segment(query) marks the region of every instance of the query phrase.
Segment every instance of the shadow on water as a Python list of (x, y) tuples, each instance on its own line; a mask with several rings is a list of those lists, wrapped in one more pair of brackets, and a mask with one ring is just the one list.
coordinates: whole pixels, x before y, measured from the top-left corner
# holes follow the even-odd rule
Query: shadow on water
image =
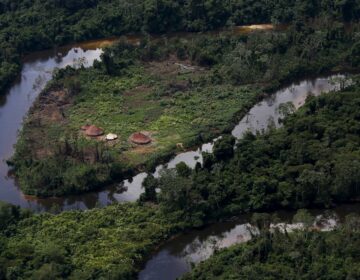
[[(85, 58), (85, 66), (91, 66), (94, 60), (99, 59), (102, 52), (101, 48), (112, 44), (117, 38), (111, 38), (104, 40), (97, 40), (46, 51), (34, 53), (24, 58), (24, 65), (20, 76), (6, 95), (0, 97), (0, 125), (1, 129), (0, 140), (0, 200), (38, 211), (50, 211), (54, 206), (61, 210), (76, 209), (88, 209), (123, 201), (135, 201), (142, 192), (141, 185), (147, 174), (141, 173), (130, 179), (96, 192), (57, 198), (40, 199), (23, 195), (17, 186), (5, 161), (13, 155), (13, 148), (23, 119), (34, 101), (51, 77), (54, 69), (78, 64), (80, 59)], [(223, 248), (235, 243), (248, 241), (251, 237), (249, 230), (249, 224), (250, 217), (245, 215), (235, 221), (217, 224), (185, 234), (164, 244), (147, 263), (144, 270), (139, 274), (139, 279), (146, 280), (168, 280), (175, 279), (191, 269), (191, 263), (197, 263), (209, 257), (216, 248)], [(279, 111), (280, 104), (291, 102), (297, 108), (304, 104), (306, 98), (309, 94), (318, 95), (324, 92), (340, 90), (342, 75), (336, 75), (327, 77), (308, 80), (293, 84), (275, 93), (254, 106), (232, 131), (234, 137), (241, 138), (244, 133), (249, 130), (253, 132), (266, 130), (269, 124), (280, 126), (279, 119), (281, 115)], [(206, 143), (197, 150), (179, 154), (165, 165), (161, 165), (156, 168), (155, 176), (159, 176), (162, 169), (175, 167), (177, 163), (184, 161), (191, 167), (195, 166), (196, 162), (202, 162), (202, 151), (211, 152), (214, 143)], [(323, 212), (313, 212), (318, 216), (320, 228), (330, 229), (348, 213), (353, 212), (359, 213), (359, 204), (340, 207), (325, 217)], [(261, 26), (236, 27), (231, 32), (237, 34), (243, 34), (256, 30), (273, 30), (273, 26), (266, 25)], [(282, 222), (290, 223), (294, 213), (276, 212)], [(138, 43), (141, 37), (133, 36), (127, 39), (133, 43)], [(188, 36), (185, 34), (174, 34), (174, 36)]]
[(78, 64), (80, 59), (85, 58), (84, 63), (85, 67), (92, 66), (94, 59), (99, 59), (102, 52), (101, 49), (88, 50), (80, 48), (71, 48), (67, 49), (63, 48), (60, 53), (54, 53), (54, 51), (47, 51), (31, 55), (25, 58), (23, 68), (20, 76), (5, 96), (1, 97), (0, 110), (0, 125), (1, 129), (0, 140), (0, 199), (7, 202), (24, 207), (36, 209), (41, 204), (22, 195), (13, 178), (9, 174), (9, 168), (6, 163), (6, 159), (10, 158), (14, 152), (13, 147), (17, 139), (18, 131), (21, 127), (23, 119), (36, 98), (46, 84), (52, 77), (53, 70), (57, 68), (63, 68), (69, 65), (72, 66)]
[[(258, 231), (250, 225), (251, 215), (243, 215), (235, 221), (214, 224), (203, 229), (189, 232), (167, 242), (156, 251), (146, 264), (144, 268), (140, 273), (138, 279), (141, 280), (174, 280), (183, 275), (191, 270), (193, 264), (196, 264), (208, 258), (213, 254), (215, 250), (228, 247), (235, 244), (243, 243), (249, 241), (254, 233)], [(344, 221), (346, 215), (353, 213), (360, 213), (360, 204), (350, 204), (344, 205), (333, 210), (310, 210), (311, 214), (317, 217), (316, 218), (313, 226), (322, 231), (328, 231), (333, 229), (340, 223)], [(295, 229), (300, 228), (302, 224), (292, 224), (292, 220), (295, 212), (278, 211), (273, 213), (276, 217), (276, 222), (271, 226), (284, 227), (287, 223), (286, 227), (288, 231)]]
[[(1, 129), (0, 140), (0, 200), (38, 211), (48, 211), (54, 207), (60, 210), (79, 209), (87, 209), (111, 204), (115, 202), (134, 201), (138, 198), (142, 191), (141, 185), (147, 174), (141, 173), (130, 179), (95, 192), (78, 195), (70, 195), (65, 197), (41, 199), (23, 195), (12, 176), (9, 176), (9, 168), (5, 161), (11, 157), (14, 151), (13, 146), (16, 142), (19, 129), (26, 114), (38, 95), (52, 76), (53, 69), (63, 68), (69, 65), (73, 66), (83, 62), (85, 67), (91, 66), (94, 60), (99, 59), (102, 52), (102, 47), (112, 44), (116, 38), (101, 40), (96, 40), (45, 51), (34, 53), (24, 58), (24, 65), (20, 76), (6, 95), (0, 98), (0, 125)], [(235, 137), (240, 138), (246, 130), (254, 131), (266, 129), (270, 121), (279, 127), (278, 119), (280, 116), (278, 108), (281, 103), (291, 102), (297, 107), (302, 105), (309, 93), (316, 95), (321, 93), (339, 89), (340, 82), (335, 80), (344, 77), (340, 75), (302, 81), (277, 92), (256, 105), (250, 111), (239, 123), (232, 132)], [(202, 151), (212, 152), (213, 143), (208, 143), (201, 146), (198, 150), (181, 153), (167, 163), (156, 168), (155, 176), (159, 176), (160, 171), (165, 168), (174, 168), (178, 162), (183, 161), (193, 168), (197, 162), (202, 162)], [(257, 30), (271, 30), (275, 27), (271, 25), (252, 25), (254, 26), (236, 27), (230, 31), (234, 34), (243, 34)], [(133, 43), (137, 43), (141, 38), (137, 36), (131, 36), (127, 39)], [(174, 34), (172, 36), (187, 36), (190, 34)], [(221, 34), (221, 31), (217, 31), (212, 34)]]

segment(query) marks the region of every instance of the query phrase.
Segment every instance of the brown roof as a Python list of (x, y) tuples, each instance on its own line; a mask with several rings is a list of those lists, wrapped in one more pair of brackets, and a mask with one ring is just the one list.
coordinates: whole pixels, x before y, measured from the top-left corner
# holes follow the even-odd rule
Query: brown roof
[(81, 127), (81, 130), (85, 131), (91, 126), (89, 125), (85, 125)]
[(88, 136), (92, 136), (94, 137), (103, 135), (104, 133), (103, 129), (100, 128), (93, 125), (90, 126), (89, 125), (85, 132), (86, 135)]
[(136, 132), (138, 133), (135, 133), (130, 136), (130, 140), (134, 143), (136, 144), (143, 145), (151, 143), (151, 138), (140, 132)]

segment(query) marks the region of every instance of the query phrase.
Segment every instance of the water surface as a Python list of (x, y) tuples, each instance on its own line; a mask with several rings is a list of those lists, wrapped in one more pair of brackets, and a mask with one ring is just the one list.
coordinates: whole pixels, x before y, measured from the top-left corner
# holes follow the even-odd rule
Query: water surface
[(0, 200), (1, 200), (28, 208), (36, 208), (38, 203), (24, 197), (9, 173), (9, 169), (5, 161), (11, 157), (14, 151), (13, 146), (16, 143), (18, 131), (21, 127), (23, 119), (36, 98), (47, 83), (52, 77), (53, 69), (83, 64), (85, 67), (92, 66), (94, 59), (99, 59), (102, 52), (100, 48), (90, 49), (84, 49), (80, 47), (74, 47), (70, 48), (62, 48), (58, 50), (39, 52), (25, 58), (23, 68), (20, 76), (6, 95), (0, 97), (0, 125), (1, 129), (0, 140)]
[[(103, 206), (118, 202), (137, 200), (142, 191), (141, 185), (147, 174), (141, 173), (128, 180), (101, 190), (79, 195), (72, 195), (64, 197), (40, 199), (23, 195), (13, 178), (9, 176), (11, 172), (4, 160), (11, 158), (14, 151), (13, 146), (16, 142), (18, 131), (21, 127), (22, 121), (35, 99), (51, 78), (55, 68), (63, 68), (69, 65), (76, 66), (82, 64), (86, 67), (92, 66), (94, 60), (99, 59), (102, 52), (101, 48), (112, 44), (117, 38), (90, 41), (83, 43), (75, 44), (53, 50), (37, 52), (25, 58), (21, 75), (6, 95), (0, 97), (0, 125), (1, 129), (0, 140), (0, 200), (38, 211), (47, 211), (54, 207), (61, 210), (78, 209), (88, 209), (98, 206)], [(318, 95), (323, 92), (327, 92), (340, 89), (339, 79), (344, 76), (338, 75), (329, 77), (307, 80), (293, 84), (275, 93), (254, 106), (250, 111), (239, 123), (232, 132), (235, 137), (240, 138), (245, 131), (260, 131), (266, 129), (269, 123), (279, 127), (279, 105), (291, 101), (297, 108), (302, 105), (309, 94)], [(202, 152), (212, 152), (213, 142), (201, 146), (198, 150), (181, 153), (175, 157), (165, 165), (161, 165), (156, 168), (155, 176), (159, 176), (161, 170), (165, 168), (174, 168), (178, 163), (183, 161), (193, 168), (197, 162), (202, 163)], [(255, 30), (271, 30), (275, 27), (271, 25), (252, 25), (254, 26), (234, 27), (231, 32), (235, 34), (241, 34), (251, 32)], [(127, 38), (131, 43), (138, 43), (141, 37), (137, 36), (131, 36)], [(185, 37), (193, 34), (181, 34)], [(222, 34), (217, 31), (212, 34)], [(180, 36), (180, 34), (173, 34), (172, 36)]]
[[(228, 247), (232, 245), (246, 242), (250, 240), (253, 234), (258, 232), (256, 228), (250, 225), (251, 215), (244, 215), (235, 221), (221, 223), (217, 223), (200, 230), (194, 230), (167, 242), (156, 251), (146, 264), (144, 268), (140, 273), (138, 279), (141, 280), (174, 280), (190, 271), (193, 265), (205, 260), (211, 256), (215, 250)], [(319, 230), (324, 231), (329, 231), (334, 229), (340, 223), (344, 221), (346, 215), (352, 213), (356, 213), (360, 214), (360, 204), (354, 204), (352, 205), (343, 205), (333, 210), (310, 210), (311, 214), (316, 216), (315, 221), (313, 226)], [(278, 227), (282, 230), (285, 226), (288, 232), (297, 229), (302, 228), (303, 224), (296, 224), (292, 223), (294, 212), (278, 211), (273, 213), (278, 221), (273, 223), (271, 227)]]

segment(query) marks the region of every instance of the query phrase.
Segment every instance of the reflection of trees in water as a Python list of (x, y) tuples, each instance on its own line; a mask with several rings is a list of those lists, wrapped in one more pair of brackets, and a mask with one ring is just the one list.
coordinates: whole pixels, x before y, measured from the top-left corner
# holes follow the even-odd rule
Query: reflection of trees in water
[(57, 64), (60, 64), (63, 60), (63, 59), (62, 55), (57, 54), (55, 57), (55, 59), (54, 59)]
[(257, 117), (250, 113), (249, 112), (246, 116), (243, 129), (241, 129), (245, 132), (243, 133), (248, 132), (256, 133), (257, 128), (259, 125), (259, 120), (258, 120), (255, 118)]
[(340, 219), (338, 215), (333, 211), (328, 210), (323, 213), (323, 214), (316, 216), (314, 223), (314, 226), (324, 230), (332, 230), (336, 228), (339, 224), (340, 223)]
[(296, 95), (297, 91), (297, 87), (295, 85), (291, 85), (288, 90), (289, 90), (289, 91), (292, 95)]
[(36, 212), (40, 212), (44, 211), (56, 214), (61, 212), (64, 210), (65, 206), (65, 200), (60, 198), (44, 199), (39, 199), (35, 198), (34, 200), (28, 200), (28, 207)]
[(353, 83), (352, 79), (348, 78), (344, 76), (334, 76), (336, 77), (332, 77), (329, 81), (332, 87), (332, 90), (343, 90), (349, 86), (351, 86)]
[(32, 89), (36, 91), (41, 90), (46, 81), (46, 76), (43, 74), (39, 74), (35, 79)]
[(269, 116), (266, 123), (267, 128), (266, 126), (265, 130), (269, 130), (275, 128), (276, 128), (276, 122), (274, 116)]
[(179, 255), (180, 257), (184, 258), (187, 263), (196, 263), (204, 260), (211, 256), (215, 251), (215, 250), (219, 249), (220, 242), (224, 237), (225, 236), (221, 237), (210, 236), (210, 237), (205, 240), (206, 241), (201, 241), (197, 239), (186, 247)]
[(170, 254), (178, 257), (185, 258), (190, 255), (195, 255), (200, 249), (205, 248), (210, 248), (214, 246), (214, 240), (222, 240), (231, 232), (236, 228), (236, 222), (231, 222), (227, 223), (222, 223), (214, 225), (199, 231), (195, 231), (189, 234), (186, 234), (176, 239), (171, 241), (163, 247), (170, 252)]
[[(253, 235), (258, 235), (258, 230), (254, 227), (247, 223), (245, 224), (239, 224), (231, 229), (220, 233), (215, 235), (213, 234), (206, 236), (203, 241), (198, 237), (193, 240), (185, 246), (183, 250), (177, 255), (182, 258), (188, 263), (197, 263), (204, 260), (208, 258), (216, 251), (222, 248), (225, 248), (232, 245), (249, 241)], [(221, 230), (221, 228), (218, 229)]]
[(295, 104), (294, 106), (293, 102), (289, 101), (290, 102), (282, 103), (280, 104), (277, 109), (278, 115), (279, 113), (278, 123), (282, 123), (283, 120), (294, 113), (295, 113), (296, 109)]
[(277, 95), (278, 97), (279, 93), (274, 93), (276, 94), (272, 94), (267, 97), (266, 97), (265, 101), (268, 106), (271, 107), (276, 103)]
[[(0, 107), (4, 107), (2, 106), (6, 105), (7, 101), (7, 94), (4, 94), (0, 96)], [(1, 118), (1, 114), (0, 116)]]
[(107, 197), (108, 201), (102, 204), (109, 204), (109, 202), (113, 203), (117, 203), (118, 202), (118, 198), (117, 200), (116, 195), (122, 194), (128, 190), (128, 189), (125, 185), (123, 180), (122, 182), (112, 186), (107, 189)]
[[(252, 220), (252, 224), (249, 223), (251, 216), (247, 215), (240, 221), (229, 223), (215, 225), (199, 232), (183, 236), (172, 241), (160, 251), (166, 250), (170, 256), (177, 258), (177, 262), (179, 261), (191, 266), (210, 257), (217, 250), (228, 247), (232, 245), (247, 242), (260, 234), (260, 230)], [(283, 232), (291, 232), (295, 230), (314, 230), (314, 227), (325, 231), (334, 230), (340, 221), (339, 216), (333, 211), (326, 211), (313, 217), (309, 212), (307, 215), (312, 218), (308, 227), (304, 226), (305, 222), (304, 215), (298, 215), (293, 216), (293, 213), (284, 217), (279, 218), (276, 214), (269, 216), (269, 230), (279, 230)], [(299, 217), (299, 221), (295, 220), (295, 216)]]
[(73, 67), (76, 68), (80, 68), (84, 67), (88, 65), (88, 59), (87, 61), (86, 57), (80, 57), (78, 58), (74, 58), (73, 61)]
[(97, 192), (91, 192), (93, 193), (86, 194), (85, 199), (84, 199), (80, 197), (76, 197), (76, 201), (78, 201), (82, 203), (86, 206), (87, 209), (91, 209), (97, 206), (99, 206), (98, 201), (99, 203), (99, 193)]
[[(187, 246), (180, 256), (184, 258), (189, 263), (196, 263), (204, 260), (208, 258), (216, 251), (222, 248), (228, 247), (232, 245), (247, 242), (261, 233), (256, 226), (249, 224), (242, 224), (244, 225), (239, 225), (234, 229), (219, 236), (211, 236), (202, 242), (198, 239), (197, 239)], [(328, 231), (336, 229), (340, 222), (339, 216), (333, 211), (327, 211), (315, 217), (311, 223), (312, 226), (321, 230)], [(271, 223), (271, 228), (281, 228), (285, 229), (289, 232), (300, 229), (308, 230), (312, 227), (304, 227), (302, 223), (299, 224), (295, 223), (282, 223), (277, 220)]]
[[(91, 209), (97, 207), (99, 202), (99, 195), (96, 191), (92, 193), (88, 193), (84, 195), (78, 196), (75, 195), (64, 198), (60, 198), (36, 199), (36, 205), (35, 209), (40, 212), (43, 210), (53, 213), (59, 213), (67, 209), (79, 210), (86, 209)], [(30, 207), (33, 208), (35, 207)]]

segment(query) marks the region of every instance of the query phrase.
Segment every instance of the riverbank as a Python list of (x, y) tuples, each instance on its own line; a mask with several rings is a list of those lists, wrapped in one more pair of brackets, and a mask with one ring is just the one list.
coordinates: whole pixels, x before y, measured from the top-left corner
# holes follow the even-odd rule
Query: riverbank
[[(269, 120), (274, 120), (276, 128), (280, 126), (279, 119), (284, 117), (278, 109), (285, 104), (292, 103), (295, 108), (302, 106), (309, 95), (313, 95), (317, 96), (323, 93), (340, 90), (343, 85), (348, 84), (350, 77), (346, 77), (342, 75), (337, 75), (328, 77), (318, 78), (314, 80), (307, 80), (295, 83), (267, 97), (252, 108), (234, 128), (231, 134), (238, 139), (242, 139), (246, 131), (251, 131), (253, 132), (266, 130), (269, 124)], [(90, 209), (99, 206), (104, 206), (118, 202), (134, 201), (138, 200), (143, 191), (142, 185), (144, 180), (149, 174), (142, 172), (135, 176), (118, 184), (109, 186), (100, 191), (63, 197), (53, 198), (39, 198), (26, 196), (25, 199), (32, 207), (24, 206), (33, 209), (37, 212), (48, 211), (53, 211), (79, 209)], [(203, 164), (203, 152), (213, 152), (214, 141), (202, 145), (198, 150), (183, 152), (170, 160), (167, 164), (158, 166), (153, 174), (156, 177), (160, 176), (161, 170), (175, 168), (177, 164), (184, 162), (192, 168), (195, 168), (197, 163)], [(2, 198), (8, 199), (7, 195)]]
[(337, 279), (356, 278), (360, 277), (359, 266), (360, 262), (358, 245), (360, 241), (360, 228), (356, 225), (359, 221), (359, 215), (354, 214), (341, 226), (330, 232), (320, 232), (307, 229), (293, 232), (290, 225), (286, 233), (273, 231), (265, 224), (260, 235), (253, 240), (245, 244), (236, 245), (224, 250), (221, 250), (208, 260), (195, 267), (193, 271), (182, 278), (187, 280), (194, 279), (265, 279), (295, 279), (300, 277), (303, 279)]
[[(99, 168), (95, 173), (105, 172), (103, 181), (92, 178), (94, 187), (76, 184), (77, 189), (91, 190), (114, 180), (122, 179), (126, 175), (137, 170), (152, 169), (161, 161), (168, 159), (177, 151), (181, 151), (207, 140), (224, 131), (240, 108), (250, 108), (256, 100), (255, 90), (244, 87), (234, 87), (229, 85), (212, 87), (199, 87), (200, 79), (204, 79), (209, 74), (206, 69), (172, 57), (163, 61), (146, 63), (140, 66), (134, 66), (125, 77), (114, 78), (104, 75), (102, 70), (94, 69), (78, 72), (53, 82), (38, 98), (24, 123), (17, 150), (21, 155), (14, 161), (26, 154), (34, 161), (43, 161), (52, 157), (62, 156), (72, 158), (77, 164), (92, 165), (99, 164)], [(81, 127), (87, 124), (93, 124), (104, 129), (105, 134), (115, 133), (119, 139), (112, 141), (105, 141), (101, 138), (86, 138), (81, 133)], [(147, 145), (137, 145), (128, 140), (132, 133), (146, 131), (151, 135), (151, 143)], [(69, 185), (69, 190), (49, 192), (31, 192), (31, 188), (23, 188), (27, 194), (48, 195), (61, 195), (79, 192)], [(62, 86), (75, 79), (81, 87), (80, 92), (74, 92)], [(32, 184), (30, 179), (20, 177), (20, 185)], [(181, 65), (187, 65), (194, 70), (183, 72)], [(27, 147), (22, 146), (22, 139), (26, 139)], [(36, 182), (40, 189), (45, 183)], [(111, 159), (103, 159), (104, 153)], [(105, 166), (108, 170), (100, 169)], [(53, 164), (46, 164), (47, 168)], [(66, 167), (67, 171), (73, 167)]]
[[(106, 277), (110, 276), (116, 278), (137, 279), (137, 275), (146, 260), (161, 243), (161, 252), (171, 250), (166, 258), (169, 263), (166, 267), (173, 268), (175, 273), (179, 272), (179, 268), (173, 261), (179, 254), (183, 257), (192, 255), (194, 263), (206, 256), (210, 256), (212, 251), (217, 245), (225, 247), (233, 243), (246, 241), (246, 226), (236, 226), (236, 222), (229, 222), (233, 225), (222, 225), (220, 231), (209, 228), (199, 229), (178, 237), (172, 242), (178, 245), (171, 249), (171, 241), (165, 241), (191, 227), (176, 218), (176, 213), (164, 213), (156, 206), (152, 205), (141, 206), (130, 203), (113, 205), (103, 208), (84, 211), (68, 211), (55, 215), (47, 213), (31, 215), (24, 213), (19, 215), (18, 210), (4, 211), (0, 203), (0, 214), (2, 218), (0, 225), (0, 240), (2, 248), (0, 252), (0, 276), (33, 277), (40, 278), (44, 273), (51, 278), (60, 277), (71, 279), (82, 279)], [(176, 279), (173, 273), (160, 275), (154, 278), (154, 271), (161, 273), (162, 269), (151, 269), (156, 264), (158, 253), (148, 268), (152, 273), (141, 273), (140, 279)], [(334, 217), (325, 212), (323, 218), (317, 222), (333, 225), (332, 221)], [(200, 233), (208, 230), (219, 243), (213, 243)], [(291, 223), (291, 217), (283, 218), (280, 212), (275, 222)], [(249, 215), (239, 219), (240, 224), (253, 224)], [(224, 237), (228, 239), (221, 243), (221, 238), (228, 227), (233, 228), (237, 228)], [(10, 219), (11, 223), (4, 226), (4, 222), (10, 213), (15, 216)], [(198, 231), (203, 238), (199, 240), (202, 244), (195, 242)], [(182, 276), (186, 270), (176, 276)], [(341, 217), (345, 214), (340, 209)], [(200, 248), (209, 249), (203, 252)], [(170, 278), (160, 278), (166, 275)], [(185, 247), (184, 251), (180, 250)]]
[[(282, 208), (287, 210), (314, 206), (327, 207), (346, 201), (350, 201), (359, 195), (359, 150), (360, 142), (358, 134), (359, 124), (356, 107), (359, 101), (359, 91), (358, 80), (354, 77), (352, 86), (338, 93), (331, 93), (309, 98), (307, 104), (292, 116), (286, 117), (283, 128), (271, 130), (263, 135), (248, 135), (239, 142), (233, 156), (223, 152), (231, 148), (223, 144), (215, 145), (215, 157), (208, 157), (205, 168), (194, 170), (190, 176), (183, 172), (176, 174), (170, 170), (155, 182), (145, 184), (149, 187), (154, 186), (161, 189), (156, 198), (168, 213), (173, 212), (180, 216), (182, 220), (198, 225), (212, 219), (236, 216), (243, 212), (266, 212), (270, 214), (276, 209)], [(145, 279), (157, 279), (161, 273), (167, 275), (167, 279), (173, 279), (190, 270), (190, 266), (186, 261), (187, 257), (198, 262), (208, 251), (212, 252), (212, 240), (201, 239), (187, 245), (190, 252), (184, 250), (179, 253), (175, 252), (182, 243), (181, 239), (170, 242), (154, 254), (140, 275)], [(238, 242), (242, 241), (247, 232), (242, 221), (239, 230), (233, 234), (234, 240), (240, 234)], [(214, 265), (215, 258), (197, 268), (191, 277), (199, 276), (207, 265)], [(347, 213), (360, 213), (356, 207)], [(192, 253), (191, 248), (196, 248), (200, 247)], [(328, 222), (331, 227), (335, 222)], [(226, 251), (218, 256), (225, 255)], [(257, 122), (256, 118), (252, 121)]]
[(29, 3), (1, 3), (0, 8), (0, 20), (2, 24), (0, 35), (0, 95), (5, 94), (7, 87), (21, 71), (21, 57), (30, 52), (63, 45), (67, 43), (139, 33), (164, 34), (171, 32), (200, 32), (253, 24), (267, 24), (271, 22), (286, 23), (303, 18), (307, 21), (326, 15), (330, 16), (332, 21), (341, 21), (345, 19), (349, 21), (356, 21), (358, 4), (351, 4), (351, 13), (344, 12), (348, 9), (339, 9), (335, 6), (327, 5), (319, 10), (319, 6), (309, 2), (307, 6), (312, 12), (304, 11), (302, 4), (292, 3), (285, 5), (276, 1), (263, 1), (259, 4), (248, 0), (240, 2), (222, 3), (218, 2), (203, 4), (180, 3), (176, 1), (163, 2), (158, 4), (151, 0), (147, 1), (124, 2), (120, 4), (116, 1), (97, 1), (73, 3), (55, 3), (51, 1), (36, 1)]
[[(189, 40), (179, 39), (151, 42), (141, 46), (135, 46), (122, 42), (107, 51), (113, 55), (105, 54), (104, 61), (87, 70), (72, 70), (60, 71), (57, 80), (52, 83), (56, 90), (45, 91), (43, 95), (56, 92), (69, 92), (73, 99), (54, 116), (54, 110), (49, 110), (51, 120), (31, 119), (35, 116), (47, 117), (44, 113), (38, 114), (47, 106), (37, 105), (38, 111), (33, 111), (25, 125), (18, 146), (14, 161), (21, 187), (26, 193), (41, 196), (61, 195), (92, 190), (122, 178), (137, 167), (147, 166), (148, 170), (154, 168), (161, 160), (168, 159), (177, 150), (193, 146), (229, 130), (238, 115), (243, 115), (259, 98), (260, 92), (275, 88), (284, 82), (301, 74), (329, 71), (335, 68), (352, 67), (347, 62), (347, 53), (334, 56), (336, 51), (347, 48), (349, 36), (344, 37), (344, 45), (319, 50), (318, 56), (298, 59), (294, 60), (293, 53), (297, 48), (297, 44), (287, 46), (287, 51), (280, 56), (265, 48), (257, 56), (272, 55), (278, 59), (283, 58), (284, 64), (274, 72), (272, 58), (267, 61), (268, 65), (264, 68), (256, 58), (253, 62), (252, 75), (237, 62), (245, 54), (239, 54), (237, 48), (241, 45), (252, 52), (262, 44), (262, 40), (269, 41), (275, 46), (282, 43), (282, 38), (293, 34), (289, 32), (275, 32), (233, 36), (215, 37), (203, 36)], [(106, 133), (115, 133), (120, 137), (112, 143), (81, 137), (80, 128), (85, 125), (95, 125), (104, 129)], [(152, 144), (145, 146), (135, 146), (128, 140), (131, 133), (145, 131), (152, 137)], [(228, 72), (235, 67), (241, 67), (235, 71)]]
[[(146, 262), (146, 264), (139, 274), (138, 280), (156, 280), (160, 279), (173, 280), (178, 279), (190, 272), (191, 275), (206, 275), (202, 269), (209, 264), (215, 265), (214, 259), (227, 248), (240, 247), (241, 245), (250, 241), (259, 233), (251, 214), (247, 214), (233, 219), (206, 226), (204, 228), (193, 230), (184, 233), (167, 241), (154, 251), (153, 255)], [(306, 211), (302, 210), (297, 213), (290, 211), (279, 211), (267, 213), (266, 218), (268, 224), (272, 224), (272, 229), (277, 227), (283, 229), (286, 224), (289, 234), (292, 230), (301, 228), (300, 224), (306, 222), (306, 227), (313, 231), (331, 231), (343, 226), (348, 215), (359, 215), (359, 204), (352, 204), (339, 206), (334, 209), (323, 210), (311, 209)]]
[[(155, 207), (143, 207), (132, 204), (117, 204), (105, 208), (86, 211), (70, 211), (55, 215), (48, 214), (32, 215), (23, 218), (16, 222), (17, 216), (12, 218), (12, 224), (0, 228), (0, 242), (2, 249), (0, 253), (0, 278), (23, 277), (31, 277), (40, 278), (44, 273), (52, 279), (58, 277), (73, 279), (101, 278), (106, 276), (121, 279), (134, 279), (139, 265), (142, 261), (143, 256), (149, 254), (154, 246), (171, 236), (174, 231), (179, 231), (179, 225), (170, 221)], [(18, 213), (13, 210), (9, 212), (2, 211), (4, 206), (0, 205), (0, 212), (3, 219), (10, 213)]]
[[(258, 142), (254, 143), (255, 139), (248, 137), (240, 142), (242, 149), (236, 149), (230, 160), (226, 158), (218, 159), (209, 165), (209, 160), (204, 168), (188, 172), (182, 167), (181, 173), (167, 172), (156, 181), (147, 181), (146, 186), (149, 191), (153, 187), (162, 189), (157, 195), (156, 202), (145, 202), (149, 197), (143, 197), (142, 205), (133, 203), (117, 204), (99, 209), (84, 211), (68, 211), (55, 215), (46, 213), (33, 215), (5, 228), (5, 233), (0, 237), (4, 250), (0, 252), (2, 273), (15, 273), (21, 276), (37, 276), (45, 271), (52, 276), (61, 275), (65, 277), (78, 279), (111, 275), (118, 278), (122, 277), (135, 278), (148, 256), (161, 244), (176, 234), (214, 222), (247, 213), (259, 211), (279, 209), (296, 209), (306, 206), (329, 206), (356, 196), (356, 189), (351, 188), (352, 184), (357, 185), (359, 140), (357, 111), (349, 108), (358, 106), (358, 83), (344, 91), (311, 98), (305, 106), (287, 120), (284, 127), (256, 137)], [(296, 187), (289, 185), (289, 176), (303, 177), (291, 167), (290, 172), (282, 172), (281, 167), (288, 169), (289, 165), (281, 162), (281, 158), (272, 145), (279, 145), (287, 139), (292, 143), (294, 139), (300, 139), (304, 146), (310, 149), (301, 153), (312, 159), (317, 155), (317, 166), (327, 161), (334, 165), (333, 172), (339, 172), (330, 177), (331, 181), (320, 181), (330, 170), (326, 169), (312, 170), (310, 164), (300, 166), (299, 172), (312, 172), (306, 179), (316, 179), (316, 184), (302, 184), (303, 180), (292, 180)], [(262, 164), (265, 170), (269, 164), (278, 171), (265, 172), (274, 179), (259, 179), (242, 180), (247, 172), (258, 177), (260, 170), (257, 164)], [(214, 155), (230, 155), (219, 150), (229, 150), (226, 145), (214, 145)], [(331, 135), (331, 152), (324, 152), (326, 145), (316, 145), (325, 142), (326, 135)], [(262, 149), (261, 153), (249, 152), (249, 146)], [(275, 165), (271, 159), (269, 151), (273, 152), (277, 159)], [(325, 128), (320, 138), (314, 132), (321, 128)], [(340, 128), (344, 129), (343, 135), (332, 134)], [(245, 169), (239, 160), (250, 160)], [(247, 187), (248, 182), (255, 182), (257, 186)], [(291, 133), (289, 137), (283, 137), (283, 133)], [(346, 178), (340, 176), (347, 169)], [(240, 180), (236, 175), (232, 181), (232, 174), (239, 174)], [(290, 148), (282, 148), (285, 153)], [(273, 180), (282, 180), (278, 184)], [(217, 167), (217, 172), (210, 171)], [(322, 158), (327, 156), (334, 158)], [(285, 182), (286, 188), (282, 188)]]
[[(29, 208), (38, 211), (49, 211), (53, 206), (62, 209), (82, 209), (93, 208), (98, 202), (102, 205), (106, 205), (115, 201), (120, 201), (136, 200), (139, 195), (135, 192), (133, 196), (131, 189), (127, 194), (118, 196), (119, 188), (113, 185), (108, 187), (102, 193), (88, 193), (82, 196), (69, 196), (65, 198), (36, 199), (24, 196), (13, 176), (13, 170), (6, 165), (6, 161), (13, 155), (13, 149), (17, 140), (18, 132), (21, 128), (23, 120), (34, 101), (45, 86), (47, 82), (51, 80), (53, 71), (57, 68), (61, 69), (67, 66), (79, 66), (80, 61), (86, 62), (84, 66), (87, 67), (92, 66), (94, 60), (99, 59), (102, 52), (99, 48), (103, 46), (107, 46), (119, 38), (113, 38), (113, 39), (99, 40), (73, 44), (52, 50), (43, 51), (34, 53), (25, 57), (21, 76), (11, 88), (7, 94), (0, 97), (0, 125), (3, 133), (0, 134), (0, 186), (0, 196), (2, 200), (25, 208)], [(126, 38), (130, 43), (135, 44), (140, 41), (141, 37), (135, 37)], [(129, 182), (125, 182), (123, 189), (130, 185)], [(240, 27), (242, 33), (248, 27)], [(237, 33), (237, 28), (233, 31)], [(253, 27), (249, 33), (255, 29)]]

